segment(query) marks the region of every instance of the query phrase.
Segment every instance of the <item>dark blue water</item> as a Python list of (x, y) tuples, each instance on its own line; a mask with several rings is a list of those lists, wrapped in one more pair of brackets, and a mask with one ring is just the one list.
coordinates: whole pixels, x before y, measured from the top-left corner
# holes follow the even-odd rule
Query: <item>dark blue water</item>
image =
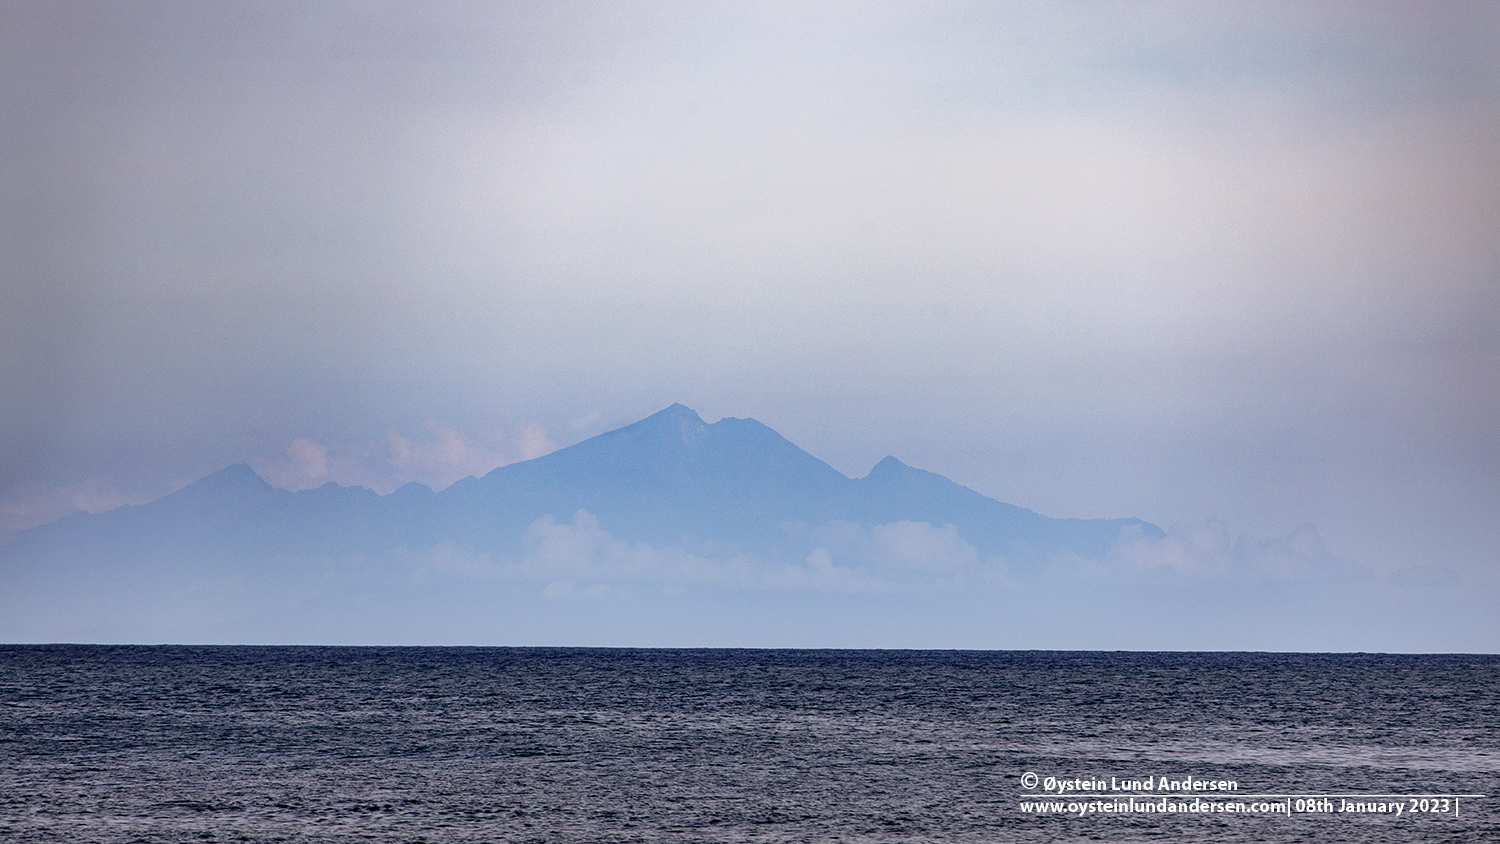
[[(0, 842), (273, 841), (343, 842), (916, 841), (1500, 841), (1500, 656), (1451, 656), (560, 649), (0, 646)], [(1085, 798), (1062, 796), (1063, 814), (1038, 815), (1021, 807), (1041, 797), (1048, 778), (1189, 778), (1235, 781), (1239, 794), (1491, 795), (1459, 799), (1457, 816), (1429, 801), (1427, 813), (1067, 813)]]

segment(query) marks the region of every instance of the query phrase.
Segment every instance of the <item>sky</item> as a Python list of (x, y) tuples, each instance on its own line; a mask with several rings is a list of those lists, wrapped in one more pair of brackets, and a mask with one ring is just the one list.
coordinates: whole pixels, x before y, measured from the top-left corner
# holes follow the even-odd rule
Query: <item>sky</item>
[(1310, 523), (1332, 556), (1416, 589), (1500, 589), (1500, 3), (775, 3), (0, 2), (0, 537), (72, 513), (149, 501), (232, 463), (248, 463), (274, 485), (295, 490), (333, 481), (387, 492), (412, 479), (437, 487), (594, 436), (682, 401), (706, 418), (754, 417), (853, 478), (889, 454), (996, 498), (1056, 517), (1142, 517), (1186, 542), (1291, 541)]

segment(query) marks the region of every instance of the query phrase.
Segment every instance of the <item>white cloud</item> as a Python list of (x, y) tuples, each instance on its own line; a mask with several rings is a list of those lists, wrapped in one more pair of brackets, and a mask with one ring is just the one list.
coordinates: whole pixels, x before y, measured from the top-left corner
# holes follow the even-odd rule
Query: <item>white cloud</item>
[(850, 567), (881, 588), (928, 588), (950, 586), (965, 582), (1005, 582), (1007, 575), (1003, 562), (998, 560), (983, 561), (974, 547), (961, 538), (954, 524), (935, 527), (929, 523), (903, 520), (869, 527), (846, 521), (831, 521), (809, 531), (808, 536), (828, 558), (830, 562)]
[(778, 589), (836, 592), (883, 592), (892, 591), (891, 585), (873, 577), (869, 573), (852, 567), (835, 564), (829, 549), (819, 546), (807, 555), (803, 565), (787, 565), (766, 573), (760, 582), (766, 587)]
[(284, 458), (256, 461), (253, 466), (259, 475), (273, 486), (284, 489), (297, 490), (312, 488), (327, 482), (329, 478), (329, 447), (307, 438), (300, 438), (293, 441), (286, 449)]
[(124, 505), (145, 503), (145, 498), (131, 497), (112, 485), (98, 478), (91, 478), (80, 483), (54, 486), (39, 483), (15, 487), (0, 495), (0, 542), (25, 529), (48, 523), (76, 512), (101, 513)]
[(1233, 541), (1226, 524), (1210, 518), (1203, 526), (1173, 526), (1165, 538), (1158, 539), (1144, 536), (1138, 528), (1129, 528), (1107, 560), (1098, 562), (1095, 568), (1127, 575), (1138, 574), (1166, 574), (1195, 578), (1228, 576), (1233, 569)]
[(1314, 525), (1305, 524), (1298, 527), (1285, 537), (1278, 539), (1254, 539), (1242, 536), (1236, 543), (1234, 558), (1239, 565), (1265, 579), (1288, 581), (1359, 581), (1371, 579), (1372, 574), (1368, 568), (1335, 556), (1329, 551)]
[(419, 578), (442, 577), (497, 579), (545, 583), (544, 594), (550, 598), (598, 597), (604, 594), (600, 584), (615, 588), (632, 583), (658, 584), (671, 593), (699, 584), (724, 588), (834, 592), (890, 592), (949, 588), (962, 583), (1004, 584), (1003, 568), (996, 563), (981, 565), (977, 552), (961, 539), (951, 524), (937, 529), (925, 523), (900, 522), (868, 528), (848, 522), (832, 522), (801, 534), (803, 550), (764, 555), (737, 553), (713, 556), (678, 548), (623, 542), (601, 527), (593, 513), (579, 509), (568, 523), (549, 515), (533, 521), (526, 530), (521, 553), (507, 560), (445, 542), (426, 552), (400, 554)]
[(750, 580), (747, 558), (715, 560), (674, 548), (656, 548), (643, 543), (629, 544), (616, 538), (600, 527), (597, 518), (586, 510), (578, 510), (570, 523), (559, 523), (550, 515), (536, 520), (527, 529), (524, 540), (526, 550), (520, 559), (503, 567), (507, 576), (531, 579), (561, 577), (607, 581), (665, 581), (675, 583), (706, 583), (748, 584)]
[(522, 461), (544, 456), (558, 449), (558, 444), (551, 438), (546, 429), (541, 423), (531, 420), (516, 425), (514, 433), (514, 440), (517, 457)]
[(879, 559), (890, 564), (923, 570), (938, 571), (962, 570), (977, 567), (980, 563), (977, 551), (960, 537), (955, 526), (950, 524), (937, 528), (926, 522), (899, 521), (894, 523), (874, 526), (869, 532), (880, 553)]
[(1128, 529), (1114, 549), (1101, 561), (1054, 560), (1052, 572), (1065, 572), (1072, 576), (1119, 578), (1167, 578), (1201, 581), (1272, 582), (1349, 582), (1367, 580), (1372, 576), (1369, 569), (1331, 554), (1314, 525), (1304, 524), (1281, 538), (1259, 539), (1242, 535), (1235, 539), (1224, 522), (1210, 518), (1201, 526), (1173, 526), (1164, 538), (1145, 537), (1138, 529)]
[(129, 497), (114, 487), (98, 479), (89, 479), (79, 484), (62, 487), (60, 491), (64, 494), (71, 505), (86, 513), (101, 513), (131, 503), (142, 503), (142, 499)]
[(284, 457), (252, 461), (253, 468), (273, 486), (291, 490), (309, 489), (330, 481), (349, 486), (364, 486), (385, 494), (408, 482), (417, 482), (439, 490), (462, 478), (483, 475), (499, 466), (543, 456), (559, 448), (542, 423), (531, 420), (470, 435), (445, 420), (428, 420), (425, 437), (408, 436), (391, 429), (381, 444), (323, 444), (307, 438), (296, 439), (287, 447)]
[(499, 442), (488, 446), (478, 444), (448, 422), (431, 420), (427, 424), (428, 439), (420, 440), (404, 437), (394, 431), (387, 431), (385, 457), (401, 477), (423, 483), (436, 489), (441, 489), (462, 478), (472, 475), (478, 476), (508, 462)]

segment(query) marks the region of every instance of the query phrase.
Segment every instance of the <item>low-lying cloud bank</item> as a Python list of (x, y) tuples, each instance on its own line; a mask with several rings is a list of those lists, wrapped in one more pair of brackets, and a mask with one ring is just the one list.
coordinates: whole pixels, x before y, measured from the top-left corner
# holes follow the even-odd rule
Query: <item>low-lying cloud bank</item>
[(1492, 588), (1458, 589), (1459, 577), (1442, 566), (1412, 566), (1379, 579), (1369, 569), (1329, 552), (1310, 525), (1271, 540), (1233, 536), (1221, 522), (1171, 530), (1159, 539), (1128, 530), (1100, 557), (1003, 558), (982, 554), (951, 525), (907, 520), (872, 525), (838, 521), (783, 525), (784, 543), (752, 552), (688, 540), (656, 544), (623, 540), (587, 510), (577, 510), (565, 521), (549, 515), (531, 521), (514, 550), (482, 549), (448, 540), (423, 548), (206, 557), (191, 548), (122, 567), (109, 557), (90, 567), (60, 563), (14, 573), (0, 597), (0, 642), (109, 642), (544, 645), (700, 647), (885, 647), (1197, 650), (1366, 650), (1486, 651), (1494, 649), (1494, 629), (1470, 622), (1495, 600)]
[[(546, 598), (599, 598), (622, 589), (679, 591), (704, 588), (884, 594), (1006, 589), (1026, 585), (1097, 583), (1182, 586), (1369, 583), (1378, 580), (1372, 568), (1331, 553), (1313, 524), (1301, 525), (1283, 537), (1261, 538), (1232, 534), (1225, 523), (1212, 519), (1201, 525), (1174, 527), (1161, 539), (1128, 528), (1105, 556), (1095, 559), (1056, 555), (1039, 567), (981, 555), (951, 524), (938, 526), (925, 522), (903, 521), (868, 526), (837, 520), (816, 526), (786, 524), (787, 543), (779, 552), (755, 554), (689, 544), (662, 547), (623, 541), (604, 529), (593, 514), (579, 509), (568, 522), (548, 515), (527, 527), (523, 552), (507, 559), (446, 542), (420, 552), (399, 552), (417, 579), (477, 578), (536, 584)], [(1442, 566), (1415, 566), (1391, 573), (1383, 580), (1400, 587), (1442, 587), (1459, 585), (1459, 575)]]
[(1282, 538), (1259, 539), (1243, 535), (1233, 537), (1225, 523), (1211, 519), (1201, 526), (1174, 526), (1165, 538), (1125, 537), (1100, 565), (1084, 566), (1091, 573), (1120, 578), (1140, 577), (1240, 582), (1364, 582), (1374, 578), (1370, 568), (1338, 557), (1329, 551), (1314, 524), (1303, 524)]

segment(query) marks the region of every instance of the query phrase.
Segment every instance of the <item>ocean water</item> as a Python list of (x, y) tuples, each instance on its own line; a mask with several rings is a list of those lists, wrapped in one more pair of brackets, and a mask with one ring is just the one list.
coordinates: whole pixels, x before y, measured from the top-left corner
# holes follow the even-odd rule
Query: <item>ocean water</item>
[[(0, 842), (561, 842), (1500, 841), (1500, 656), (1442, 656), (1012, 652), (260, 647), (0, 646)], [(1160, 779), (1235, 784), (1234, 790), (1160, 791)], [(1289, 807), (1286, 811), (1204, 811), (1210, 803)]]

